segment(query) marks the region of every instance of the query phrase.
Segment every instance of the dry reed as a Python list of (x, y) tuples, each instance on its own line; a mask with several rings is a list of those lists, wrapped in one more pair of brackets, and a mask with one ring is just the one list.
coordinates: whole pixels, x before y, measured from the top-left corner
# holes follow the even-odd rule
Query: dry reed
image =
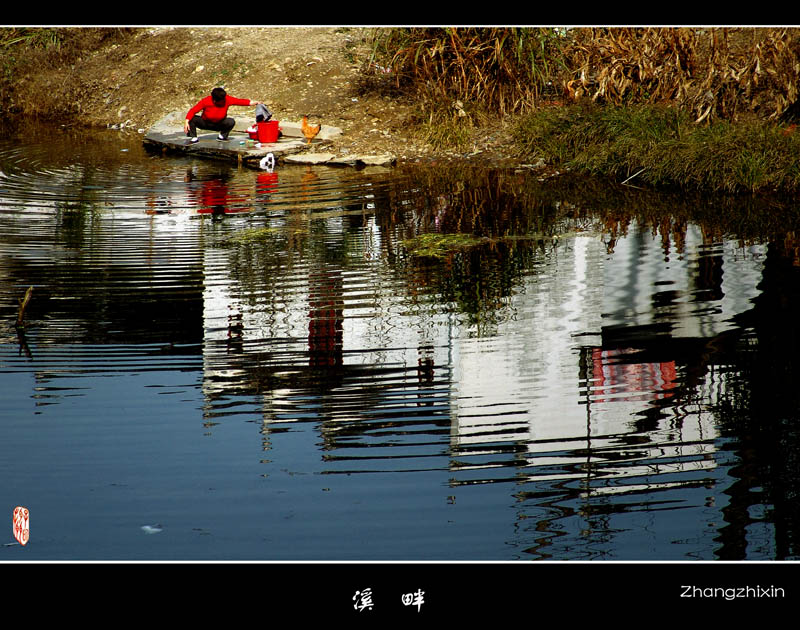
[(779, 119), (797, 100), (800, 81), (800, 30), (793, 28), (589, 28), (560, 29), (546, 28), (394, 28), (377, 30), (373, 47), (373, 59), (380, 58), (391, 70), (398, 86), (402, 84), (423, 98), (423, 107), (446, 107), (455, 99), (477, 104), (495, 114), (504, 115), (532, 111), (544, 101), (563, 96), (568, 101), (588, 99), (613, 105), (669, 102), (691, 111), (696, 121), (733, 120), (745, 112), (767, 119)]

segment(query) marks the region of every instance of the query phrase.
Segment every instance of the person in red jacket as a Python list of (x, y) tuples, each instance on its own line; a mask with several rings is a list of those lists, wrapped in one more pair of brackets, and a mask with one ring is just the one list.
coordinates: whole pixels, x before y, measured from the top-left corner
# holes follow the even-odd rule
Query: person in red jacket
[(205, 97), (188, 111), (184, 125), (184, 130), (192, 143), (197, 142), (197, 128), (218, 131), (218, 139), (224, 141), (228, 140), (228, 136), (235, 123), (234, 119), (227, 116), (227, 111), (230, 106), (251, 106), (261, 104), (261, 102), (252, 100), (235, 98), (227, 94), (223, 87), (215, 87), (210, 95)]

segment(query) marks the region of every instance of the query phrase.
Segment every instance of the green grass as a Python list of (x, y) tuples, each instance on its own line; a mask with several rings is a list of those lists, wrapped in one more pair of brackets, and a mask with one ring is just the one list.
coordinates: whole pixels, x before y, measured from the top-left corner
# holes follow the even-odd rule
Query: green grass
[(48, 48), (53, 47), (58, 48), (64, 36), (58, 30), (51, 28), (38, 28), (26, 27), (24, 28), (4, 28), (0, 29), (0, 49), (7, 49), (14, 46), (22, 45), (34, 47)]
[(755, 120), (697, 125), (685, 111), (665, 105), (641, 105), (625, 107), (588, 105), (578, 105), (538, 111), (521, 118), (513, 133), (521, 154), (529, 158), (543, 158), (551, 164), (610, 178), (629, 185), (725, 193), (794, 192), (800, 188), (800, 137), (771, 122)]
[(444, 258), (454, 252), (470, 248), (483, 243), (484, 239), (470, 234), (460, 233), (423, 233), (413, 238), (405, 240), (403, 244), (411, 255), (415, 257), (432, 258)]

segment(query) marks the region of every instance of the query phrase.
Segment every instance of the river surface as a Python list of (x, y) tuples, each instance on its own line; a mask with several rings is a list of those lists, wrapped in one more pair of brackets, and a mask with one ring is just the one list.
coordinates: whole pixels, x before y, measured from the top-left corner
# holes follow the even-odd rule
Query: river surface
[[(800, 556), (800, 468), (798, 430), (798, 284), (800, 243), (785, 207), (760, 220), (758, 202), (694, 201), (581, 182), (540, 181), (527, 169), (501, 171), (447, 166), (352, 169), (280, 165), (272, 172), (144, 151), (139, 136), (30, 127), (0, 139), (0, 512), (28, 508), (30, 541), (16, 545), (11, 528), (0, 539), (0, 561), (23, 560), (644, 560), (791, 560)], [(15, 326), (21, 298), (33, 287), (21, 329)]]

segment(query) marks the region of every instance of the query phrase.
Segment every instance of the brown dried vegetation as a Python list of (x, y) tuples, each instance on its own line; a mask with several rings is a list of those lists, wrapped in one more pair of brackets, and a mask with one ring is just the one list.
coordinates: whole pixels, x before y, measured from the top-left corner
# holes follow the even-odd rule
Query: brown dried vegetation
[(586, 96), (596, 101), (617, 104), (673, 102), (691, 111), (698, 123), (712, 118), (735, 120), (739, 114), (750, 113), (766, 119), (776, 119), (783, 115), (797, 100), (800, 77), (800, 41), (798, 29), (740, 29), (646, 28), (600, 29), (575, 29), (571, 42), (562, 49), (571, 75), (563, 82), (566, 93), (573, 101)]
[(404, 80), (431, 103), (445, 98), (482, 103), (486, 108), (501, 115), (529, 110), (546, 101), (552, 102), (554, 89), (571, 102), (586, 98), (613, 105), (672, 102), (691, 111), (698, 122), (715, 118), (732, 120), (742, 113), (751, 113), (770, 120), (781, 116), (797, 100), (800, 77), (800, 30), (792, 28), (605, 28), (560, 29), (538, 28), (460, 28), (382, 29), (377, 35), (373, 53), (392, 68), (399, 86)]
[(435, 105), (453, 98), (474, 103), (481, 103), (487, 110), (504, 115), (526, 110), (545, 92), (550, 78), (558, 75), (560, 36), (554, 29), (545, 28), (435, 28), (377, 29), (373, 45), (373, 56), (387, 63), (399, 87), (402, 83), (422, 93), (426, 104)]

